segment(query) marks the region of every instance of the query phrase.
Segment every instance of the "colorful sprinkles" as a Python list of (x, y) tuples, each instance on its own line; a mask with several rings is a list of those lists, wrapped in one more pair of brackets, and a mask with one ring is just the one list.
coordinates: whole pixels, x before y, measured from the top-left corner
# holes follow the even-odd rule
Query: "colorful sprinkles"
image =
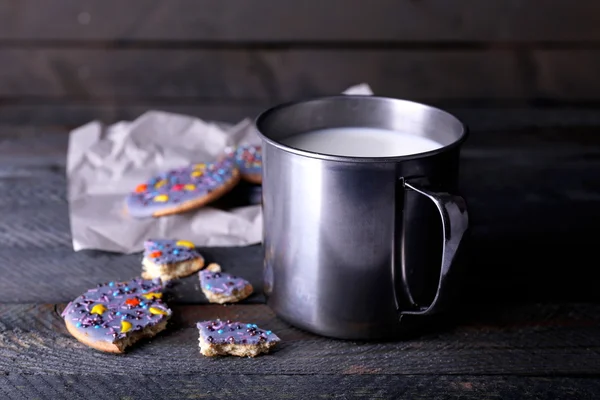
[(234, 178), (234, 173), (237, 165), (227, 158), (215, 163), (202, 163), (182, 168), (174, 169), (160, 174), (152, 178), (148, 182), (138, 185), (126, 199), (126, 203), (130, 214), (135, 217), (148, 217), (159, 211), (176, 206), (180, 206), (189, 201), (193, 201), (208, 195), (215, 190), (221, 187)]
[(239, 146), (233, 150), (229, 150), (229, 152), (233, 157), (242, 175), (260, 175), (262, 172), (262, 153), (261, 146), (246, 144)]
[(216, 320), (214, 321), (207, 321), (197, 322), (197, 328), (199, 329), (200, 337), (206, 342), (212, 344), (218, 344), (256, 345), (262, 343), (280, 342), (280, 338), (275, 334), (269, 330), (262, 330), (256, 324), (237, 322)]
[(127, 282), (112, 282), (101, 284), (96, 288), (89, 290), (68, 304), (62, 313), (62, 317), (78, 329), (84, 331), (91, 339), (112, 342), (126, 337), (127, 333), (142, 330), (147, 327), (155, 325), (171, 315), (171, 311), (162, 301), (162, 285), (157, 281), (145, 280), (137, 278)]
[(144, 257), (156, 264), (167, 264), (180, 262), (195, 259), (202, 258), (201, 254), (195, 250), (195, 246), (192, 242), (183, 240), (155, 239), (145, 240), (144, 247)]

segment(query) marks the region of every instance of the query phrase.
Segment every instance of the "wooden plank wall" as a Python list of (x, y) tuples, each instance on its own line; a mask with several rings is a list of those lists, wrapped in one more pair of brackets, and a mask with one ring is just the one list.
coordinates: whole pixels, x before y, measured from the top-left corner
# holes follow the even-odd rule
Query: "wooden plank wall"
[(471, 0), (311, 0), (294, 1), (260, 0), (63, 0), (57, 3), (44, 0), (0, 0), (0, 125), (78, 125), (93, 119), (108, 121), (133, 118), (151, 108), (188, 113), (206, 118), (236, 121), (274, 103), (311, 96), (337, 93), (355, 83), (368, 82), (377, 94), (406, 98), (444, 106), (475, 107), (594, 106), (600, 98), (600, 2), (589, 0), (511, 0), (493, 1)]

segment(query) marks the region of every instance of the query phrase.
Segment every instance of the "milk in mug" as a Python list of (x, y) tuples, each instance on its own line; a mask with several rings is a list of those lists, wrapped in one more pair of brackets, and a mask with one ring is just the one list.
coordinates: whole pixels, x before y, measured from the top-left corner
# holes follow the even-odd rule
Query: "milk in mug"
[(360, 127), (341, 127), (317, 130), (292, 136), (283, 140), (282, 143), (292, 148), (324, 154), (344, 156), (363, 157), (389, 157), (416, 154), (430, 151), (440, 148), (441, 144), (431, 139), (407, 133), (378, 128)]

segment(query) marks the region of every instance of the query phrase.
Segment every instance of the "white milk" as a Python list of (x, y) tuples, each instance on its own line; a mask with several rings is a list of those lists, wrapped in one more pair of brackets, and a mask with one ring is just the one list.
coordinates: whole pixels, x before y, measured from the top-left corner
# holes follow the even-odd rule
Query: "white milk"
[(323, 154), (362, 157), (383, 157), (400, 156), (421, 153), (437, 149), (443, 146), (430, 139), (406, 133), (377, 128), (355, 127), (343, 127), (318, 130), (293, 136), (285, 139), (281, 142), (290, 147)]

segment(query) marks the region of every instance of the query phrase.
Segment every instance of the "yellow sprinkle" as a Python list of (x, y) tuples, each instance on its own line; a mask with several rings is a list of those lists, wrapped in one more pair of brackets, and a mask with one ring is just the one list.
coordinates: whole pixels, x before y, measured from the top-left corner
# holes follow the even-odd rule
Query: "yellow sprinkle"
[(168, 196), (165, 194), (161, 194), (154, 197), (154, 201), (159, 202), (166, 202), (168, 200)]
[(90, 314), (97, 314), (101, 315), (107, 310), (105, 306), (101, 304), (97, 304), (93, 306), (90, 312)]
[(201, 171), (193, 171), (191, 174), (192, 177), (199, 177), (203, 175), (203, 172)]
[(192, 191), (196, 189), (195, 185), (191, 184), (186, 184), (184, 187), (185, 190)]
[(193, 242), (182, 240), (180, 240), (176, 242), (176, 246), (191, 248), (194, 248), (195, 246)]
[(193, 166), (193, 169), (199, 170), (203, 170), (206, 169), (206, 164), (202, 163), (198, 163)]
[(158, 181), (155, 185), (154, 187), (157, 188), (159, 188), (163, 186), (167, 183), (167, 181), (163, 179), (163, 180)]
[(156, 315), (168, 315), (168, 313), (164, 310), (159, 308), (151, 307), (150, 306), (149, 311), (150, 313)]
[(153, 299), (162, 298), (162, 293), (151, 292), (142, 295), (143, 297), (149, 300)]
[(122, 320), (121, 323), (121, 333), (125, 333), (131, 330), (133, 326), (132, 325), (130, 322)]

